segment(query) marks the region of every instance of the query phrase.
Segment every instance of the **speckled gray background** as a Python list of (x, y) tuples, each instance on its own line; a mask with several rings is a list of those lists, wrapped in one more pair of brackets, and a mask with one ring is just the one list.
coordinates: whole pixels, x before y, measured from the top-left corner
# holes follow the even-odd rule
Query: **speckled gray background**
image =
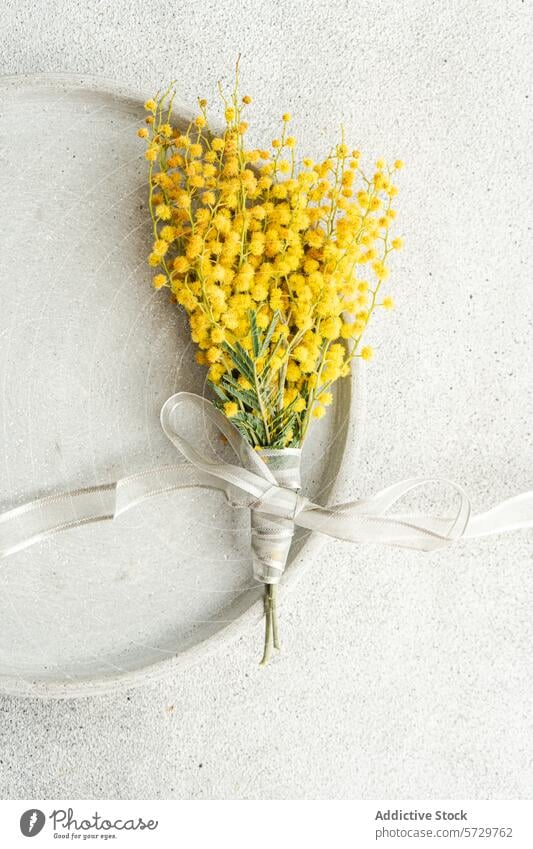
[[(450, 475), (467, 488), (477, 509), (531, 486), (531, 306), (533, 159), (530, 141), (533, 15), (530, 1), (371, 2), (233, 2), (84, 2), (3, 0), (1, 72), (70, 71), (101, 74), (151, 91), (172, 75), (182, 82), (180, 96), (192, 103), (197, 93), (212, 95), (217, 75), (229, 70), (241, 51), (244, 89), (255, 97), (258, 138), (285, 108), (294, 112), (296, 134), (310, 137), (311, 154), (334, 139), (338, 122), (363, 150), (406, 159), (401, 207), (406, 249), (396, 263), (394, 282), (398, 311), (372, 331), (377, 355), (368, 372), (368, 418), (355, 490), (368, 492), (408, 475)], [(284, 654), (266, 670), (256, 668), (258, 630), (178, 677), (117, 697), (59, 703), (0, 699), (0, 794), (5, 798), (528, 798), (533, 784), (532, 708), (533, 582), (530, 533), (522, 533), (470, 543), (432, 557), (331, 543), (283, 607)]]

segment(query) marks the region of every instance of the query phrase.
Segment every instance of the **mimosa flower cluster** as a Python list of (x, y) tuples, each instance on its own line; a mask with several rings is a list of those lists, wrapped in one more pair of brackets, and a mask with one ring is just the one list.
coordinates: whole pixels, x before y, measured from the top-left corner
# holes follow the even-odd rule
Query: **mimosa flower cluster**
[(237, 84), (229, 97), (221, 90), (225, 128), (218, 133), (210, 130), (205, 100), (200, 98), (198, 114), (183, 131), (173, 126), (171, 90), (146, 103), (146, 125), (137, 132), (148, 143), (145, 155), (149, 165), (149, 201), (154, 240), (148, 262), (154, 269), (153, 286), (169, 288), (175, 301), (187, 311), (198, 363), (205, 364), (219, 405), (253, 446), (277, 448), (301, 446), (312, 417), (321, 418), (332, 401), (331, 387), (338, 378), (348, 375), (353, 358), (371, 359), (372, 349), (361, 342), (375, 309), (394, 307), (390, 294), (381, 295), (389, 274), (389, 255), (403, 243), (389, 234), (397, 213), (393, 205), (398, 190), (393, 178), (403, 164), (398, 159), (392, 167), (379, 159), (368, 176), (361, 167), (361, 154), (341, 140), (321, 162), (297, 155), (296, 139), (290, 134), (290, 114), (283, 114), (280, 131), (267, 150), (246, 145), (248, 122), (244, 119), (252, 98), (239, 96)]

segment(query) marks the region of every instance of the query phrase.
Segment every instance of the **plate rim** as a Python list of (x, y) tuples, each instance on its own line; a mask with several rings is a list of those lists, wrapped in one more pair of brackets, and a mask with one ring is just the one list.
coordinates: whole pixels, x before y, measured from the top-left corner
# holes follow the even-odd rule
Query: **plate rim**
[[(214, 655), (224, 647), (258, 626), (263, 618), (263, 600), (259, 598), (231, 621), (194, 643), (179, 650), (175, 654), (136, 668), (115, 673), (66, 681), (50, 679), (41, 681), (0, 675), (0, 694), (19, 698), (64, 699), (109, 695), (155, 682), (189, 668), (195, 664)], [(56, 72), (33, 73), (0, 75), (0, 91), (24, 86), (55, 85), (97, 92), (120, 98), (128, 98), (142, 105), (149, 95), (139, 89), (103, 76), (92, 74)], [(342, 479), (342, 471), (349, 456), (351, 464), (358, 459), (366, 409), (366, 393), (365, 372), (358, 360), (349, 380), (343, 381), (343, 390), (346, 394), (347, 405), (344, 442), (340, 452), (339, 467), (326, 502), (327, 506), (339, 500), (346, 485)], [(316, 557), (326, 540), (325, 535), (314, 532), (309, 534), (298, 552), (288, 565), (282, 579), (283, 595), (290, 593)], [(182, 115), (194, 117), (194, 111), (180, 100), (179, 108)]]

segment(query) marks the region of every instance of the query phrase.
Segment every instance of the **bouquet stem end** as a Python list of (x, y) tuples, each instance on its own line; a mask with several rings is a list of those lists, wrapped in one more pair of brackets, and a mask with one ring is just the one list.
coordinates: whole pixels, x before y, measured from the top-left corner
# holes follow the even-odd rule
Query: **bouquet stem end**
[(264, 651), (260, 666), (265, 667), (271, 658), (272, 648), (279, 650), (280, 648), (277, 611), (277, 584), (267, 584), (265, 587), (264, 606), (265, 612), (265, 636)]

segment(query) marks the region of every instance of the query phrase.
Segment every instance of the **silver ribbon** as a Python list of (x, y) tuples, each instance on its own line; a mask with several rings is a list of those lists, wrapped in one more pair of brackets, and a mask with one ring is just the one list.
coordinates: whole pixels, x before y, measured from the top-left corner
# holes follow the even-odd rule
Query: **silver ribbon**
[[(188, 462), (151, 469), (109, 484), (47, 496), (0, 514), (0, 558), (4, 558), (62, 531), (89, 523), (110, 520), (155, 496), (190, 487), (201, 487), (222, 490), (233, 507), (251, 509), (254, 553), (254, 576), (263, 583), (278, 583), (285, 565), (294, 525), (356, 543), (377, 543), (426, 551), (440, 549), (461, 538), (470, 539), (533, 526), (533, 490), (513, 497), (480, 514), (472, 515), (470, 502), (464, 490), (456, 484), (440, 479), (413, 478), (400, 482), (368, 498), (328, 507), (317, 506), (299, 492), (299, 454), (291, 452), (254, 451), (226, 417), (207, 400), (194, 394), (181, 392), (168, 399), (160, 412), (163, 431)], [(458, 496), (456, 515), (440, 518), (421, 514), (387, 515), (391, 508), (410, 491), (435, 482), (449, 486)], [(238, 460), (238, 464), (224, 463), (212, 449), (202, 453), (182, 435), (192, 409), (197, 409), (226, 438)]]
[[(258, 505), (259, 509), (251, 507), (251, 541), (253, 574), (255, 579), (262, 583), (273, 584), (278, 583), (285, 568), (295, 528), (294, 518), (285, 518), (264, 512), (268, 501), (263, 498)], [(301, 487), (300, 467), (301, 463), (301, 449), (288, 449), (260, 449), (259, 455), (274, 477), (277, 485), (297, 493)]]

